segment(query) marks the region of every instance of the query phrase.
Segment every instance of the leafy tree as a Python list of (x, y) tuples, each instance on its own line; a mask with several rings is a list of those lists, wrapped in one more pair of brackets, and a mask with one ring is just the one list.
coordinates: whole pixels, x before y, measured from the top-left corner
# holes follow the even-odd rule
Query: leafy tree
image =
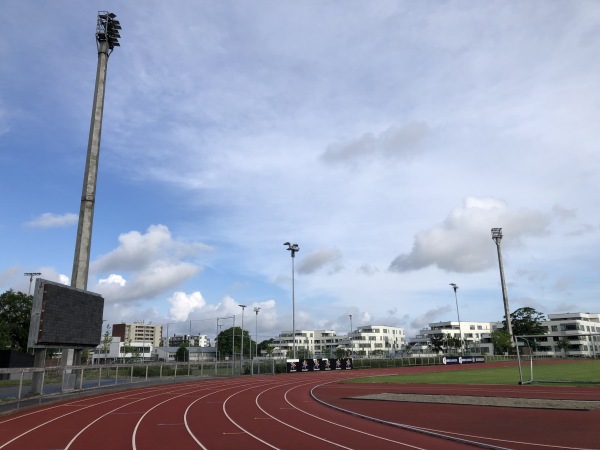
[(274, 346), (272, 345), (274, 340), (275, 339), (271, 338), (270, 339), (262, 341), (258, 346), (258, 354), (260, 355), (263, 350), (269, 356), (271, 356), (274, 350)]
[(502, 354), (506, 352), (511, 346), (511, 338), (509, 333), (505, 330), (496, 330), (491, 333), (491, 340), (494, 346), (494, 352), (497, 354)]
[(436, 353), (442, 352), (446, 346), (446, 338), (444, 334), (440, 333), (441, 334), (430, 335), (430, 343), (432, 350)]
[(12, 349), (26, 352), (31, 315), (32, 301), (33, 297), (20, 292), (15, 292), (11, 289), (0, 295), (0, 349)]
[(567, 351), (569, 351), (571, 345), (568, 339), (564, 338), (562, 338), (556, 343), (556, 347), (563, 352), (565, 356), (567, 355)]
[(461, 347), (462, 341), (459, 337), (449, 336), (447, 338), (447, 347), (455, 350), (459, 350)]
[[(522, 307), (510, 314), (513, 336), (534, 335), (541, 335), (546, 334), (547, 330), (541, 323), (546, 320), (544, 314), (539, 312), (533, 308), (529, 307)], [(506, 321), (504, 319), (504, 329), (507, 329)]]
[(110, 326), (111, 325), (107, 324), (106, 329), (101, 342), (102, 344), (102, 350), (103, 356), (107, 355), (110, 349), (110, 344), (111, 344), (113, 340), (113, 336), (111, 334), (110, 330)]
[(179, 362), (188, 362), (189, 360), (189, 351), (186, 344), (182, 343), (179, 347), (175, 355), (175, 360)]
[[(217, 347), (220, 357), (232, 357), (232, 351), (238, 356), (240, 353), (242, 341), (242, 331), (241, 327), (231, 327), (220, 332), (217, 337)], [(248, 331), (244, 329), (244, 336), (243, 340), (245, 357), (250, 356), (250, 348), (256, 344), (252, 340)]]

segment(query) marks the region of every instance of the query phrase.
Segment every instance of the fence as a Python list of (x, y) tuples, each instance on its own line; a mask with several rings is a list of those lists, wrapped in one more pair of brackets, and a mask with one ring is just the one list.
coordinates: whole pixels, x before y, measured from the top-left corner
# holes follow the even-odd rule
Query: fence
[(77, 394), (105, 388), (126, 387), (130, 385), (142, 383), (172, 382), (187, 381), (195, 379), (238, 376), (242, 374), (275, 374), (275, 362), (271, 360), (255, 362), (250, 360), (242, 367), (239, 361), (160, 363), (113, 364), (59, 367), (0, 369), (0, 411), (16, 409), (25, 404), (40, 404), (62, 395)]

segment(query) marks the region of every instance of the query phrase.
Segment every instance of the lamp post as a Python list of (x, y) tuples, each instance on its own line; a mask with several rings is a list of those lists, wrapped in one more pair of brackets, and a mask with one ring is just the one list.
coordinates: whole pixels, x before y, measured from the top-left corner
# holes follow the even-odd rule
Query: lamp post
[(453, 288), (455, 297), (457, 313), (459, 328), (459, 339), (460, 351), (461, 355), (463, 353), (462, 338), (462, 332), (461, 323), (458, 304), (457, 295), (457, 289), (460, 287), (454, 283), (450, 283), (449, 285)]
[(296, 347), (295, 328), (295, 290), (294, 269), (294, 265), (295, 253), (300, 250), (298, 244), (295, 243), (291, 245), (289, 241), (283, 244), (288, 246), (287, 250), (291, 252), (292, 262), (292, 295), (293, 329), (293, 358), (296, 359), (297, 357)]
[(353, 330), (352, 321), (352, 314), (349, 314), (350, 324), (350, 330), (349, 338), (351, 350), (351, 355), (353, 351), (353, 349), (352, 337), (350, 335), (351, 334)]
[(41, 275), (41, 273), (37, 273), (32, 272), (28, 273), (24, 273), (25, 276), (29, 276), (30, 277), (29, 286), (29, 290), (28, 295), (31, 295), (31, 289), (33, 277)]
[[(244, 312), (246, 305), (241, 304), (239, 305), (242, 309), (242, 313), (241, 332), (241, 344), (240, 361), (241, 367), (243, 364), (243, 355), (244, 351), (243, 347), (244, 343), (244, 332), (243, 334), (244, 328), (243, 322), (244, 320)], [(240, 366), (240, 370), (242, 370), (241, 368)]]
[(511, 342), (513, 344), (513, 337), (511, 320), (505, 282), (502, 259), (501, 250), (501, 241), (503, 236), (502, 232), (502, 228), (492, 228), (491, 230), (492, 238), (497, 246), (497, 250), (501, 282), (502, 291), (505, 314), (506, 322), (507, 326), (507, 330), (510, 336)]
[(254, 311), (256, 315), (255, 322), (255, 340), (256, 338), (255, 347), (255, 358), (257, 357), (258, 341), (258, 331), (257, 324), (258, 314), (261, 308), (259, 307), (254, 307)]

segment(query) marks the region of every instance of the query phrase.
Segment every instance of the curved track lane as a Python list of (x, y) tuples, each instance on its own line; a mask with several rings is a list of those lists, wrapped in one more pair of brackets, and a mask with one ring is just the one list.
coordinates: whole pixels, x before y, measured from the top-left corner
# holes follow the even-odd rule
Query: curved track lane
[[(398, 373), (398, 369), (370, 370), (246, 377), (201, 381), (141, 388), (87, 397), (14, 413), (0, 418), (0, 450), (27, 449), (112, 449), (199, 448), (204, 450), (238, 448), (259, 449), (304, 449), (309, 446), (324, 449), (471, 449), (477, 447), (466, 442), (450, 441), (434, 434), (441, 432), (457, 439), (478, 440), (492, 448), (552, 448), (541, 445), (525, 446), (487, 434), (476, 438), (480, 433), (468, 433), (460, 429), (461, 417), (464, 424), (468, 410), (482, 416), (495, 413), (488, 410), (452, 405), (422, 405), (411, 403), (380, 402), (350, 399), (354, 395), (382, 388), (369, 385), (338, 385), (336, 381), (351, 377)], [(356, 413), (401, 425), (392, 426), (342, 411), (349, 408)], [(586, 448), (564, 446), (555, 448)], [(426, 426), (430, 430), (415, 429)], [(424, 389), (414, 385), (413, 390)]]

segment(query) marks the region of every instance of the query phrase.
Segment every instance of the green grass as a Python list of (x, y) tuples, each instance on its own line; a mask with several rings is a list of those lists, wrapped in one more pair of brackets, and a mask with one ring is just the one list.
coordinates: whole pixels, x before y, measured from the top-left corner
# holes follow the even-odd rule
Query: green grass
[[(417, 374), (404, 374), (359, 378), (343, 381), (349, 383), (406, 383), (429, 384), (519, 384), (519, 374), (518, 365), (513, 367), (502, 367), (462, 370), (443, 371)], [(534, 380), (565, 380), (572, 381), (574, 385), (592, 382), (600, 384), (600, 361), (585, 361), (579, 362), (567, 361), (561, 364), (534, 364)], [(523, 370), (524, 380), (529, 380), (530, 374), (528, 365)]]

